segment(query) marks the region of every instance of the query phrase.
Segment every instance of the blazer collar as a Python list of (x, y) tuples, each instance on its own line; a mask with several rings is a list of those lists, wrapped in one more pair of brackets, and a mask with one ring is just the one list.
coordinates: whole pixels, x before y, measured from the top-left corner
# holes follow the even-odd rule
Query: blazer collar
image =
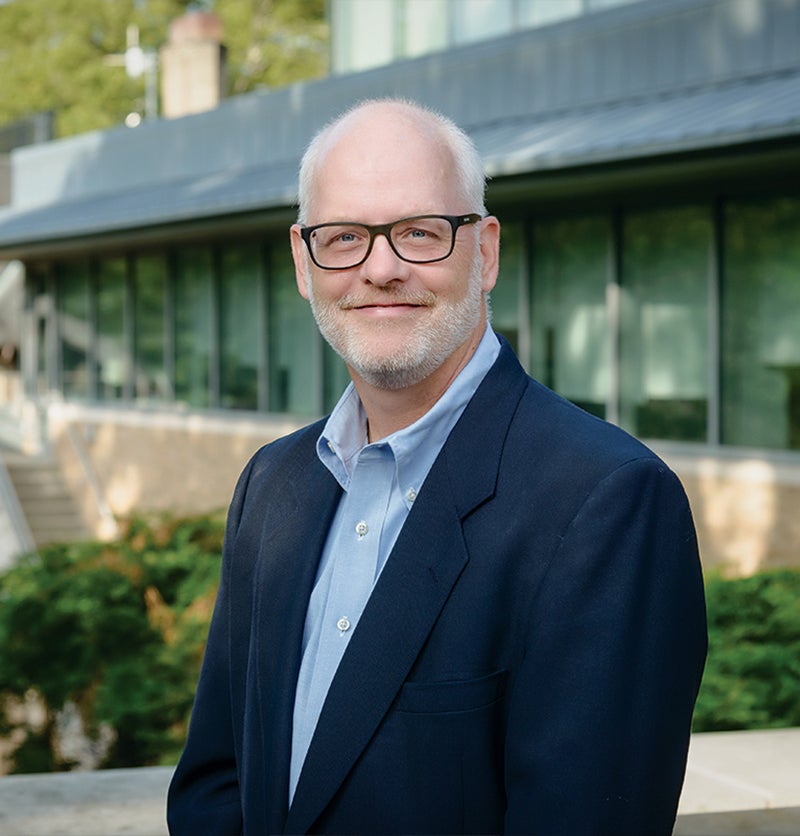
[(528, 379), (507, 343), (503, 342), (501, 353), (448, 438), (426, 480), (363, 613), (331, 685), (304, 765), (283, 832), (300, 834), (309, 830), (341, 785), (394, 701), (469, 557), (462, 530), (462, 519), (494, 493), (503, 446), (510, 422)]

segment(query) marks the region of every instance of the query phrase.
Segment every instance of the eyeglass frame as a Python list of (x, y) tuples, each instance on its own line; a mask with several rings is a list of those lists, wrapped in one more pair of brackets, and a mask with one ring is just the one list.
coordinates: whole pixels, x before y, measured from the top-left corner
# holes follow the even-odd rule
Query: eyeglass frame
[[(432, 214), (419, 215), (403, 218), (386, 224), (370, 225), (359, 222), (349, 221), (328, 222), (300, 228), (300, 234), (306, 246), (313, 263), (320, 269), (331, 271), (339, 271), (353, 269), (363, 264), (370, 256), (376, 235), (383, 235), (386, 239), (395, 255), (403, 261), (414, 264), (426, 264), (435, 263), (448, 259), (453, 252), (455, 247), (457, 230), (463, 226), (475, 224), (484, 219), (478, 212), (458, 215)], [(445, 220), (450, 223), (452, 231), (450, 249), (445, 255), (436, 258), (419, 260), (407, 258), (397, 251), (391, 236), (392, 228), (396, 225), (410, 221), (426, 219), (435, 218)], [(365, 229), (369, 235), (369, 242), (364, 256), (357, 262), (348, 266), (336, 267), (324, 266), (317, 261), (311, 243), (311, 235), (318, 229), (336, 226), (355, 226)]]

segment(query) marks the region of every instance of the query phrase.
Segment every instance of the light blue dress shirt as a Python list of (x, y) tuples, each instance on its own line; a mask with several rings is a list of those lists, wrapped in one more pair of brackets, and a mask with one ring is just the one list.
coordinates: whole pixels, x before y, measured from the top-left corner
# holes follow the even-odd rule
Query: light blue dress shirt
[(366, 415), (355, 388), (350, 383), (331, 414), (316, 445), (319, 457), (344, 490), (327, 538), (306, 615), (303, 639), (303, 656), (295, 695), (289, 800), (293, 798), (302, 766), (331, 682), (373, 588), (430, 469), (457, 420), (499, 354), (499, 341), (488, 325), (475, 354), (435, 405), (414, 423), (377, 442), (368, 444)]

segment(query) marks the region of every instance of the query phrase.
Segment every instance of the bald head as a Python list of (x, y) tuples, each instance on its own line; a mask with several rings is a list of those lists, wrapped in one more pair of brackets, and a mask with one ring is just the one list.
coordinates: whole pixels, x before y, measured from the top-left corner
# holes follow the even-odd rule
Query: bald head
[[(364, 174), (368, 176), (370, 166), (379, 174), (384, 160), (387, 166), (402, 158), (412, 143), (436, 160), (445, 189), (458, 195), (463, 205), (458, 211), (485, 213), (484, 200), (485, 178), (480, 157), (468, 136), (450, 120), (438, 113), (403, 100), (382, 99), (367, 101), (355, 106), (324, 127), (311, 141), (303, 157), (300, 169), (298, 222), (305, 225), (312, 220), (317, 188), (327, 169), (337, 166), (337, 155), (356, 154), (364, 166)], [(412, 183), (417, 174), (411, 166), (405, 175)]]

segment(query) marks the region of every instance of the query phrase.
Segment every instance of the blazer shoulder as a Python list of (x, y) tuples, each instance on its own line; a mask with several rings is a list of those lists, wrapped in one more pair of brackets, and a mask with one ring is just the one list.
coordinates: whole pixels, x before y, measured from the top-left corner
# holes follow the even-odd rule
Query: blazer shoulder
[(532, 378), (528, 378), (528, 383), (511, 424), (508, 440), (509, 448), (519, 460), (533, 459), (547, 467), (553, 467), (560, 473), (582, 474), (590, 481), (601, 480), (606, 475), (631, 462), (638, 462), (665, 470), (670, 470), (659, 456), (645, 444), (620, 427), (585, 411)]
[(262, 500), (265, 490), (280, 490), (282, 485), (290, 488), (296, 478), (308, 476), (317, 463), (324, 470), (316, 454), (316, 441), (324, 425), (324, 418), (265, 444), (253, 454), (239, 475), (229, 510), (229, 525), (240, 516), (245, 506)]

